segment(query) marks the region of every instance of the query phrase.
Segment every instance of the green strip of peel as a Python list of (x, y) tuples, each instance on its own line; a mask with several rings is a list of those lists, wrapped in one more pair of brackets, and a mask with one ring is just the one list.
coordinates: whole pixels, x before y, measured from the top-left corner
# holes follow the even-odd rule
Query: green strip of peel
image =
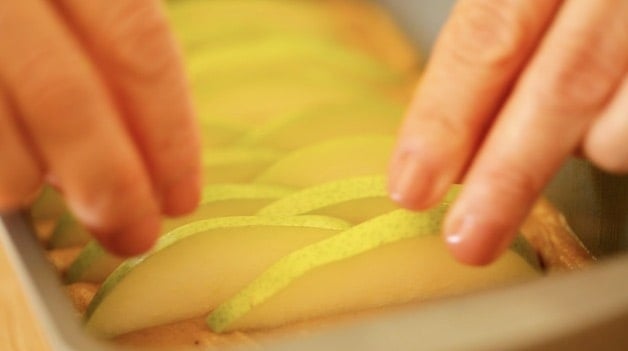
[(382, 215), (328, 238), (295, 251), (281, 259), (271, 266), (242, 290), (229, 300), (218, 306), (207, 318), (207, 324), (214, 332), (224, 332), (231, 325), (254, 308), (289, 285), (293, 280), (318, 267), (355, 256), (383, 245), (412, 237), (436, 234), (440, 232), (441, 223), (445, 213), (447, 206), (441, 205), (431, 210), (423, 212), (412, 212), (404, 209), (398, 210)]

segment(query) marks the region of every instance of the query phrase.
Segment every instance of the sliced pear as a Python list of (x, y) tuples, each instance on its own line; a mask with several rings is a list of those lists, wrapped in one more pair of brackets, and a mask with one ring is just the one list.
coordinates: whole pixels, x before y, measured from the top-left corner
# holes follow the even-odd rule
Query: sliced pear
[(333, 139), (302, 148), (289, 153), (261, 173), (254, 181), (262, 183), (275, 184), (298, 187), (305, 187), (344, 178), (380, 174), (385, 173), (394, 142), (394, 137), (387, 135), (364, 135)]
[(278, 218), (254, 217), (227, 217), (195, 222), (179, 228), (160, 238), (154, 251), (144, 256), (128, 260), (109, 276), (93, 299), (85, 315), (87, 329), (101, 336), (114, 336), (131, 331), (193, 317), (207, 313), (220, 303), (241, 289), (274, 262), (291, 251), (328, 237), (348, 228), (348, 224), (338, 219), (319, 216), (306, 216)]
[(309, 187), (277, 200), (260, 209), (257, 215), (270, 216), (287, 216), (307, 214), (313, 214), (326, 215), (346, 220), (351, 223), (358, 223), (398, 208), (389, 198), (387, 194), (385, 177), (380, 175), (343, 179)]
[(65, 283), (70, 284), (79, 282), (100, 283), (125, 260), (109, 253), (95, 241), (89, 241), (82, 249), (78, 255), (69, 266), (65, 274)]
[(57, 222), (48, 243), (49, 247), (54, 249), (63, 248), (74, 246), (83, 245), (90, 241), (91, 235), (87, 229), (80, 223), (79, 223), (71, 213), (67, 212), (61, 216)]
[[(164, 220), (161, 233), (165, 234), (179, 226), (199, 220), (219, 217), (252, 215), (265, 205), (292, 192), (290, 188), (279, 186), (260, 184), (218, 184), (205, 186), (199, 206), (192, 214), (178, 218)], [(65, 278), (67, 283), (84, 282), (100, 283), (123, 262), (123, 259), (110, 254), (94, 241), (86, 245), (70, 266), (66, 273)]]
[(208, 150), (203, 153), (203, 184), (230, 183), (240, 183), (247, 182), (253, 179), (263, 170), (280, 158), (281, 153), (269, 149), (257, 148), (228, 148)]
[(258, 76), (253, 76), (244, 81), (193, 80), (193, 90), (197, 103), (199, 114), (205, 118), (219, 117), (224, 118), (231, 118), (239, 122), (254, 126), (260, 126), (276, 118), (314, 108), (326, 104), (354, 100), (364, 97), (378, 96), (381, 100), (382, 91), (359, 82), (351, 81), (330, 72), (321, 70), (317, 71), (302, 71), (296, 77), (294, 73), (283, 71), (271, 74), (260, 72)]
[(169, 219), (163, 222), (162, 230), (165, 234), (179, 226), (199, 220), (220, 217), (253, 215), (266, 205), (292, 193), (294, 189), (284, 186), (261, 184), (252, 184), (244, 183), (242, 184), (218, 184), (206, 185), (203, 189), (201, 200), (198, 208), (192, 213), (182, 217)]
[(246, 125), (230, 120), (215, 118), (203, 118), (203, 116), (199, 116), (203, 148), (206, 148), (224, 146), (231, 144), (247, 133), (250, 128)]
[(301, 36), (291, 36), (286, 35), (270, 37), (250, 42), (241, 43), (218, 49), (212, 48), (199, 52), (188, 60), (189, 73), (194, 81), (230, 81), (235, 82), (258, 77), (260, 72), (273, 75), (282, 74), (298, 75), (302, 72), (327, 70), (343, 77), (371, 83), (391, 83), (401, 81), (401, 76), (390, 67), (358, 50), (343, 44), (324, 39), (312, 38), (306, 40)]
[(211, 329), (218, 332), (240, 329), (253, 329), (273, 327), (289, 322), (350, 311), (355, 311), (458, 293), (485, 287), (537, 276), (537, 271), (520, 256), (512, 252), (507, 253), (496, 263), (484, 269), (467, 267), (457, 263), (446, 251), (441, 239), (434, 235), (440, 232), (440, 223), (445, 211), (445, 205), (426, 212), (415, 213), (405, 210), (397, 210), (383, 215), (293, 252), (279, 260), (233, 297), (219, 306), (209, 315), (207, 322)]
[(34, 221), (49, 220), (56, 220), (62, 216), (67, 210), (61, 194), (56, 190), (50, 186), (43, 186), (37, 198), (31, 206), (29, 212), (30, 216)]
[(194, 53), (200, 49), (225, 46), (244, 41), (252, 41), (270, 36), (284, 35), (288, 33), (310, 37), (321, 37), (336, 38), (337, 34), (334, 19), (318, 3), (307, 1), (240, 0), (215, 0), (209, 1), (187, 0), (168, 2), (168, 14), (173, 27), (185, 50), (189, 53)]
[(243, 145), (253, 145), (284, 150), (292, 150), (329, 139), (374, 133), (395, 135), (399, 127), (403, 111), (402, 105), (378, 98), (372, 99), (361, 99), (340, 104), (336, 103), (286, 116), (272, 121), (245, 134), (237, 143)]

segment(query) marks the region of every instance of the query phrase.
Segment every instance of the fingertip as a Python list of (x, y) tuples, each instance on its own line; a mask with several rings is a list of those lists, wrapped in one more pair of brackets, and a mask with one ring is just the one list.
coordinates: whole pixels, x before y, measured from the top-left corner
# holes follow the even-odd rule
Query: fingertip
[(388, 188), (391, 199), (407, 209), (418, 210), (425, 209), (429, 204), (426, 198), (427, 193), (430, 186), (430, 181), (419, 160), (403, 152), (399, 152), (394, 158), (390, 168), (389, 177)]
[[(451, 183), (449, 173), (445, 163), (438, 161), (440, 157), (424, 150), (415, 145), (411, 147), (399, 146), (393, 157), (389, 169), (388, 191), (391, 199), (403, 207), (413, 210), (425, 210), (435, 205), (446, 192)], [(402, 138), (401, 143), (405, 142)]]
[(489, 264), (496, 260), (508, 246), (512, 237), (509, 230), (503, 225), (498, 222), (484, 219), (472, 214), (467, 214), (460, 216), (453, 215), (448, 218), (444, 228), (444, 239), (449, 250), (456, 260), (464, 264), (474, 266), (484, 266)]
[(129, 257), (138, 255), (149, 251), (153, 246), (161, 230), (161, 217), (157, 214), (151, 214), (140, 219), (120, 229), (113, 233), (102, 233), (97, 237), (104, 238), (100, 240), (102, 245), (110, 252), (121, 257)]

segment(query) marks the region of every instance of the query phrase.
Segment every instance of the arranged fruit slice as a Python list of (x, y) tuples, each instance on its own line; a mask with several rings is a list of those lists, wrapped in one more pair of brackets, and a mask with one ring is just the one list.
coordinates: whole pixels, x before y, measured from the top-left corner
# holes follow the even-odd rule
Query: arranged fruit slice
[(383, 134), (396, 135), (403, 113), (402, 105), (378, 98), (362, 99), (340, 104), (335, 103), (311, 110), (302, 111), (298, 113), (274, 120), (245, 134), (237, 143), (249, 146), (253, 145), (284, 150), (292, 150), (329, 139), (352, 136), (360, 134)]
[(220, 217), (253, 215), (266, 205), (291, 193), (295, 190), (289, 187), (274, 185), (244, 183), (242, 184), (217, 184), (207, 185), (203, 188), (203, 192), (198, 208), (192, 213), (183, 217), (168, 219), (164, 221), (162, 231), (166, 233), (179, 226), (199, 220)]
[(254, 217), (225, 217), (190, 223), (171, 232), (159, 239), (154, 251), (146, 255), (126, 261), (107, 278), (90, 304), (85, 316), (87, 329), (101, 336), (112, 336), (144, 328), (198, 316), (208, 312), (241, 289), (274, 262), (288, 253), (347, 229), (349, 225), (344, 221), (330, 217), (310, 216), (276, 218)]
[(48, 243), (49, 247), (54, 249), (71, 247), (72, 246), (84, 245), (90, 241), (91, 235), (87, 229), (80, 223), (79, 223), (71, 213), (67, 212), (61, 216), (57, 222)]
[(184, 48), (189, 53), (195, 53), (200, 49), (225, 46), (244, 41), (251, 41), (270, 36), (279, 36), (289, 34), (310, 37), (326, 37), (332, 39), (337, 38), (336, 24), (332, 17), (324, 8), (313, 2), (305, 1), (240, 0), (216, 0), (208, 1), (188, 0), (169, 2), (169, 16), (174, 29)]
[(268, 149), (258, 148), (238, 148), (229, 148), (209, 150), (203, 153), (203, 180), (204, 184), (228, 183), (240, 183), (247, 182), (253, 179), (264, 169), (279, 159), (281, 155), (279, 152)]
[[(199, 206), (192, 214), (178, 218), (164, 220), (162, 227), (162, 234), (167, 233), (177, 227), (185, 224), (204, 219), (229, 216), (241, 216), (252, 215), (265, 205), (292, 192), (290, 188), (279, 186), (260, 184), (217, 184), (205, 186)], [(67, 270), (65, 277), (67, 283), (84, 282), (100, 283), (123, 262), (123, 259), (110, 254), (95, 242), (89, 242), (83, 249)]]
[(230, 118), (238, 122), (254, 126), (260, 126), (276, 118), (308, 109), (312, 109), (325, 104), (355, 100), (365, 96), (382, 96), (382, 90), (357, 82), (345, 79), (331, 72), (323, 70), (302, 71), (298, 76), (284, 71), (272, 74), (260, 72), (258, 76), (253, 76), (244, 81), (194, 80), (193, 76), (192, 86), (200, 115), (209, 118), (219, 117), (224, 118)]
[(275, 184), (298, 187), (305, 187), (344, 178), (368, 175), (385, 174), (395, 137), (387, 135), (361, 135), (334, 139), (315, 144), (290, 152), (262, 172), (254, 181), (262, 183)]
[(398, 206), (389, 199), (386, 188), (386, 178), (380, 175), (343, 179), (309, 187), (277, 200), (260, 209), (257, 215), (270, 216), (289, 216), (307, 214), (325, 215), (343, 219), (351, 223), (359, 223), (374, 217), (398, 208)]
[(204, 116), (199, 116), (202, 139), (202, 143), (204, 148), (223, 146), (230, 144), (237, 140), (247, 133), (249, 128), (248, 126), (234, 122), (234, 121), (216, 118), (204, 118)]
[(289, 322), (351, 311), (356, 311), (393, 304), (400, 304), (432, 297), (459, 293), (536, 276), (538, 272), (520, 256), (512, 252), (507, 253), (496, 263), (486, 268), (471, 268), (458, 263), (447, 253), (441, 238), (435, 235), (440, 232), (440, 225), (446, 206), (441, 206), (429, 211), (417, 213), (401, 209), (375, 218), (333, 236), (294, 251), (275, 263), (233, 297), (216, 308), (208, 317), (207, 324), (216, 332), (273, 327)]
[(64, 279), (67, 284), (77, 283), (77, 282), (100, 283), (125, 260), (109, 253), (101, 246), (96, 241), (92, 240), (85, 245), (77, 256), (72, 262), (66, 271)]
[(50, 186), (44, 186), (41, 190), (37, 198), (31, 206), (29, 212), (30, 216), (34, 221), (49, 220), (56, 220), (62, 216), (67, 210), (60, 193)]
[(260, 72), (264, 72), (268, 74), (288, 74), (294, 76), (298, 76), (304, 72), (325, 70), (349, 79), (372, 83), (397, 83), (402, 79), (400, 74), (381, 62), (364, 53), (340, 43), (314, 37), (305, 39), (301, 36), (293, 36), (286, 35), (265, 38), (250, 42), (239, 43), (221, 48), (209, 48), (199, 52), (188, 60), (189, 72), (194, 81), (229, 81), (236, 82), (258, 77)]

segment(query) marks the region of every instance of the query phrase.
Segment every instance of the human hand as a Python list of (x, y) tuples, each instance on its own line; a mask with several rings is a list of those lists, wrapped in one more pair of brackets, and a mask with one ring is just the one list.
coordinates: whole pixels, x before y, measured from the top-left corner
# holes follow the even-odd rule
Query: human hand
[(553, 0), (541, 1), (517, 0), (460, 0), (440, 36), (402, 128), (390, 172), (390, 192), (394, 199), (409, 208), (424, 209), (436, 203), (454, 181), (463, 181), (465, 186), (444, 222), (444, 234), (450, 250), (459, 261), (477, 265), (489, 263), (508, 247), (520, 224), (545, 186), (570, 154), (580, 154), (608, 172), (628, 172), (628, 1)]
[(161, 214), (178, 215), (191, 211), (197, 205), (200, 189), (200, 163), (199, 138), (179, 54), (166, 22), (160, 0), (22, 0), (0, 2), (0, 163), (0, 211), (20, 208), (32, 199), (44, 180), (48, 180), (60, 188), (69, 207), (105, 247), (118, 255), (131, 255), (143, 252), (151, 246), (159, 231)]

